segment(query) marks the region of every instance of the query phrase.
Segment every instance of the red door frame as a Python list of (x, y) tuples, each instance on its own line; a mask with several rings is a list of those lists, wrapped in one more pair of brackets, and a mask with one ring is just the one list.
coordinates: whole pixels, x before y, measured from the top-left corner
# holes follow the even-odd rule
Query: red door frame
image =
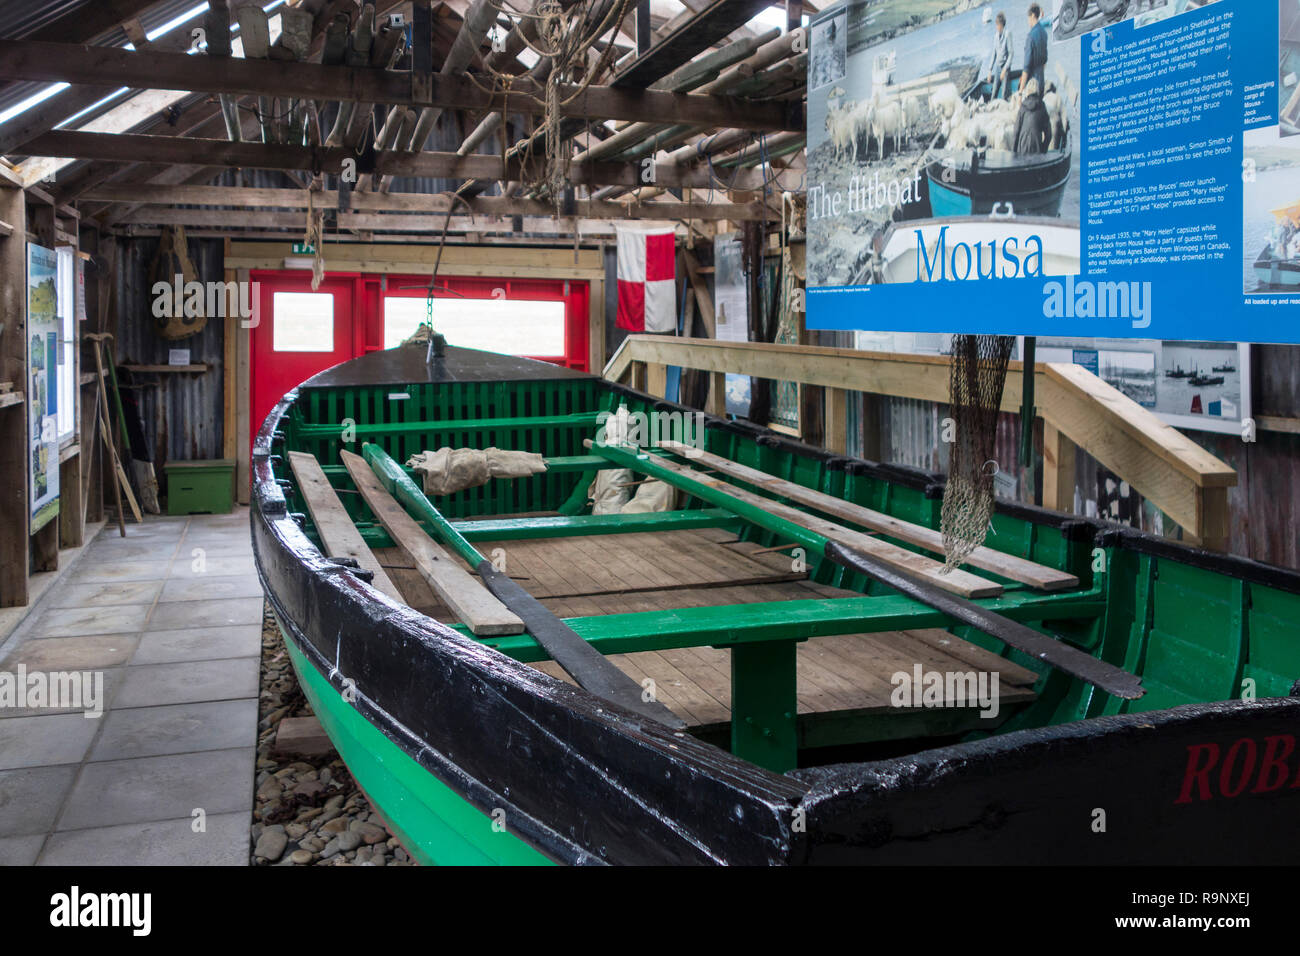
[[(273, 324), (272, 297), (276, 291), (310, 291), (311, 272), (304, 270), (254, 270), (249, 277), (255, 284), (253, 325), (249, 328), (250, 395), (250, 445), (266, 416), (287, 391), (317, 372), (383, 347), (383, 303), (386, 296), (425, 297), (428, 275), (385, 275), (327, 272), (322, 287), (341, 291), (350, 282), (350, 310), (335, 308), (335, 350), (331, 353), (283, 353), (296, 356), (320, 356), (319, 364), (302, 358), (292, 366), (299, 381), (286, 380), (283, 369), (271, 370), (269, 363), (277, 361), (271, 348)], [(580, 371), (589, 371), (589, 323), (590, 287), (588, 280), (439, 276), (438, 287), (447, 295), (469, 298), (503, 298), (524, 301), (563, 301), (565, 305), (565, 355), (556, 356), (526, 356)]]

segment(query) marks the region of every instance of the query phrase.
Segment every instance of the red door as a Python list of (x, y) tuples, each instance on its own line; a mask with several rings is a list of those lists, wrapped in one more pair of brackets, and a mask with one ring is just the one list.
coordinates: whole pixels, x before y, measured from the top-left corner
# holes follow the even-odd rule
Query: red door
[(250, 341), (251, 417), (250, 438), (255, 436), (265, 418), (284, 395), (305, 380), (326, 369), (357, 356), (361, 351), (355, 332), (365, 327), (357, 323), (354, 314), (356, 279), (350, 276), (330, 276), (313, 292), (309, 273), (268, 272), (251, 276), (258, 283), (257, 308)]

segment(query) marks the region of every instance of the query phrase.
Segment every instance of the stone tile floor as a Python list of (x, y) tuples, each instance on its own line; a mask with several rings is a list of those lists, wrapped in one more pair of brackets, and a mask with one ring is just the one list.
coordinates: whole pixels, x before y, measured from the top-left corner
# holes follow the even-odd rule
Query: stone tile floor
[(87, 718), (82, 707), (0, 706), (0, 865), (212, 864), (247, 865), (257, 732), (263, 595), (254, 568), (246, 507), (232, 514), (178, 518), (150, 516), (142, 525), (128, 524), (125, 539), (107, 524), (0, 648), (0, 674), (78, 672), (102, 675), (103, 716)]

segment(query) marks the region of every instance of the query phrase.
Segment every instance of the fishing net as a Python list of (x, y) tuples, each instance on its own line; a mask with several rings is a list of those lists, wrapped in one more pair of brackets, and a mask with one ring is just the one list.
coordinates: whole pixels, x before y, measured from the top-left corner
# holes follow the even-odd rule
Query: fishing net
[(963, 335), (953, 336), (950, 382), (950, 401), (954, 432), (948, 476), (941, 508), (941, 531), (945, 557), (945, 573), (962, 564), (984, 541), (993, 513), (994, 477), (999, 469), (994, 457), (998, 416), (1008, 363), (1014, 343), (1013, 336)]

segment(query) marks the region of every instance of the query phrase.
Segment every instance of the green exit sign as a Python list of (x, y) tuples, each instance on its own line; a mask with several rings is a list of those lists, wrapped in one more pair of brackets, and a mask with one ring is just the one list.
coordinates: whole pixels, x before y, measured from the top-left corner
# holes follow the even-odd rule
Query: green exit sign
[(298, 255), (315, 255), (315, 249), (313, 245), (305, 243), (294, 243), (292, 247), (293, 254)]

